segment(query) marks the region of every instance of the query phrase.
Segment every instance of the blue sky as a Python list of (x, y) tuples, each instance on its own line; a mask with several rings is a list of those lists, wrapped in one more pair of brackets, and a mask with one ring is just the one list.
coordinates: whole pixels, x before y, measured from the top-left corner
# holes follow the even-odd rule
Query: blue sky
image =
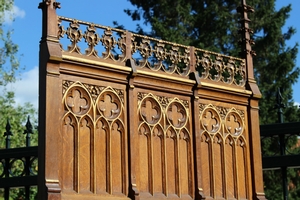
[[(14, 11), (15, 21), (13, 22), (7, 20), (6, 25), (7, 28), (14, 29), (13, 41), (19, 45), (19, 53), (21, 56), (21, 66), (25, 68), (21, 77), (23, 79), (8, 87), (16, 92), (16, 97), (17, 103), (32, 102), (37, 108), (38, 68), (38, 59), (39, 43), (41, 35), (41, 18), (42, 12), (37, 8), (39, 3), (42, 0), (32, 0), (28, 1), (24, 0), (15, 0), (15, 7)], [(125, 28), (129, 30), (135, 30), (135, 24), (123, 11), (123, 9), (132, 7), (130, 3), (126, 0), (84, 0), (59, 0), (62, 8), (57, 11), (58, 15), (78, 19), (108, 26), (113, 26), (112, 21), (117, 21), (121, 24), (125, 25)], [(277, 0), (277, 8), (290, 4), (292, 4), (292, 11), (284, 29), (290, 26), (294, 26), (298, 31), (297, 34), (286, 44), (293, 46), (296, 42), (300, 43), (300, 25), (299, 20), (300, 0)], [(293, 86), (294, 92), (294, 101), (300, 103), (300, 77), (298, 83)], [(299, 50), (297, 62), (297, 66), (300, 66), (300, 50)]]

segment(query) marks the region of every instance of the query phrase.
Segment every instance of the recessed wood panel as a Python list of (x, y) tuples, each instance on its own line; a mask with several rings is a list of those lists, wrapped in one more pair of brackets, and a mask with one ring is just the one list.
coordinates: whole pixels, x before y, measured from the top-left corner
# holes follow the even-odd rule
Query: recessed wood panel
[(189, 175), (189, 167), (190, 163), (189, 161), (190, 157), (189, 152), (189, 139), (183, 131), (180, 135), (179, 140), (179, 153), (180, 171), (180, 181), (179, 181), (181, 188), (181, 194), (184, 195), (189, 195), (189, 189), (192, 185), (189, 184), (190, 182), (189, 178), (191, 178)]
[(236, 178), (235, 167), (235, 159), (234, 146), (234, 142), (233, 138), (229, 136), (229, 137), (226, 138), (225, 147), (225, 161), (226, 169), (225, 167), (226, 174), (225, 172), (226, 178), (226, 184), (227, 194), (227, 198), (236, 198), (236, 186), (235, 182)]
[(164, 164), (163, 138), (162, 137), (162, 130), (158, 128), (157, 132), (159, 133), (155, 134), (152, 141), (153, 141), (153, 169), (152, 167), (153, 173), (153, 191), (154, 195), (156, 193), (164, 194), (165, 191), (164, 190), (163, 184), (164, 184), (165, 177), (163, 173), (164, 171), (163, 169), (165, 165)]
[(107, 153), (106, 149), (108, 148), (107, 146), (109, 133), (108, 128), (108, 124), (103, 118), (98, 120), (96, 124), (95, 135), (95, 166), (96, 186), (96, 192), (99, 193), (104, 193), (108, 192), (107, 190), (107, 186), (109, 178), (107, 174), (108, 168), (109, 170), (108, 164), (108, 160)]
[(68, 114), (64, 117), (64, 126), (62, 136), (64, 141), (63, 148), (67, 153), (63, 153), (63, 163), (69, 167), (65, 168), (62, 175), (64, 181), (62, 184), (67, 194), (73, 190), (79, 195), (86, 194), (103, 195), (107, 197), (120, 196), (124, 195), (126, 191), (126, 134), (126, 130), (124, 127), (124, 96), (121, 90), (108, 87), (87, 84), (79, 82), (65, 81), (63, 105), (65, 110)]
[(211, 140), (208, 134), (204, 133), (202, 136), (201, 141), (201, 161), (202, 159), (201, 165), (203, 173), (202, 174), (203, 185), (203, 189), (205, 196), (212, 197), (213, 197), (213, 181), (212, 183), (213, 177), (213, 170), (211, 160), (211, 149), (212, 151), (211, 144)]
[(224, 180), (223, 182), (224, 173), (225, 173), (223, 169), (224, 168), (222, 155), (223, 153), (222, 142), (223, 142), (221, 137), (218, 135), (216, 135), (214, 139), (213, 148), (213, 158), (214, 169), (213, 167), (214, 173), (214, 183), (215, 187), (214, 192), (215, 190), (214, 197), (219, 198), (223, 198), (224, 196)]
[(149, 143), (150, 145), (150, 132), (145, 132), (144, 134), (140, 134), (139, 139), (139, 152), (140, 164), (139, 168), (140, 172), (140, 190), (143, 192), (150, 192), (150, 188), (151, 184), (150, 180), (151, 174), (149, 174), (152, 167), (151, 165), (152, 163), (150, 159), (150, 155), (151, 149)]
[(119, 129), (120, 124), (115, 123), (112, 127), (111, 138), (111, 151), (110, 149), (111, 155), (111, 159), (110, 161), (112, 166), (111, 170), (112, 182), (112, 192), (115, 193), (119, 194), (122, 193), (123, 190), (122, 185), (122, 171), (122, 145), (123, 147), (122, 140), (122, 133)]
[(71, 190), (75, 190), (75, 185), (77, 184), (76, 175), (75, 158), (76, 160), (75, 147), (74, 149), (77, 133), (77, 123), (75, 118), (71, 115), (67, 115), (64, 119), (63, 129), (62, 134), (63, 132), (63, 155), (64, 159), (62, 161), (62, 166), (63, 164), (65, 170), (63, 171), (66, 172), (62, 174), (63, 180), (63, 182), (62, 189)]
[(245, 145), (244, 140), (240, 138), (237, 142), (237, 161), (238, 177), (237, 175), (238, 183), (239, 197), (242, 198), (246, 199), (247, 197), (247, 187), (246, 183), (247, 179), (246, 169), (245, 165), (246, 161), (245, 154)]
[(166, 155), (167, 169), (166, 167), (167, 175), (167, 194), (176, 194), (176, 182), (177, 184), (176, 177), (177, 179), (176, 169), (177, 163), (174, 161), (176, 161), (175, 154), (175, 140), (169, 136), (169, 137), (166, 138)]
[(78, 157), (79, 185), (79, 192), (84, 192), (91, 191), (91, 162), (91, 130), (91, 123), (89, 119), (87, 118), (83, 118), (80, 122), (79, 134), (78, 138)]

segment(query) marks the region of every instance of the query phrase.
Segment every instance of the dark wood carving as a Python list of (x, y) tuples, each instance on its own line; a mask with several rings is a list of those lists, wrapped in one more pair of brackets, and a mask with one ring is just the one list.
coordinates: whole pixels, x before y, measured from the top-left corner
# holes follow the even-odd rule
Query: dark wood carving
[(191, 47), (160, 40), (122, 30), (68, 18), (57, 16), (55, 10), (59, 4), (53, 0), (43, 1), (40, 6), (43, 10), (43, 32), (40, 49), (40, 101), (39, 172), (39, 199), (190, 199), (264, 199), (261, 170), (260, 149), (259, 131), (257, 103), (259, 98), (259, 91), (251, 73), (253, 67), (249, 56), (244, 59), (227, 56)]

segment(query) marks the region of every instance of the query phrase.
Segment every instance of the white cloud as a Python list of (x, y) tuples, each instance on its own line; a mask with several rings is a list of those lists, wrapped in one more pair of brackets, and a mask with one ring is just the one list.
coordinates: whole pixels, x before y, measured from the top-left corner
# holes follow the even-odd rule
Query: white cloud
[(11, 11), (5, 11), (4, 14), (4, 23), (9, 24), (9, 25), (12, 24), (13, 20), (13, 19), (20, 18), (24, 18), (26, 14), (25, 11), (14, 5)]
[(21, 79), (16, 81), (16, 82), (11, 84), (6, 87), (10, 91), (14, 91), (15, 93), (15, 100), (17, 105), (22, 105), (26, 102), (30, 102), (37, 110), (38, 108), (38, 68), (37, 66), (26, 72), (22, 73)]
[(296, 106), (300, 107), (300, 103), (298, 102), (294, 102), (294, 106)]

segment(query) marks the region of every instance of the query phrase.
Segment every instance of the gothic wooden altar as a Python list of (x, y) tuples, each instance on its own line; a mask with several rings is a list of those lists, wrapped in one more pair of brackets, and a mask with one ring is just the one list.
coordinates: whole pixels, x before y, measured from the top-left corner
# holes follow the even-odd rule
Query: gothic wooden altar
[(243, 14), (242, 26), (244, 59), (236, 58), (200, 49), (151, 38), (126, 31), (68, 18), (57, 16), (55, 9), (61, 5), (54, 0), (47, 0), (39, 4), (43, 11), (43, 32), (40, 47), (40, 80), (39, 103), (40, 107), (39, 124), (39, 199), (182, 199), (265, 199), (263, 190), (258, 111), (258, 101), (260, 93), (254, 80), (247, 12), (252, 9), (244, 3), (239, 10)]

